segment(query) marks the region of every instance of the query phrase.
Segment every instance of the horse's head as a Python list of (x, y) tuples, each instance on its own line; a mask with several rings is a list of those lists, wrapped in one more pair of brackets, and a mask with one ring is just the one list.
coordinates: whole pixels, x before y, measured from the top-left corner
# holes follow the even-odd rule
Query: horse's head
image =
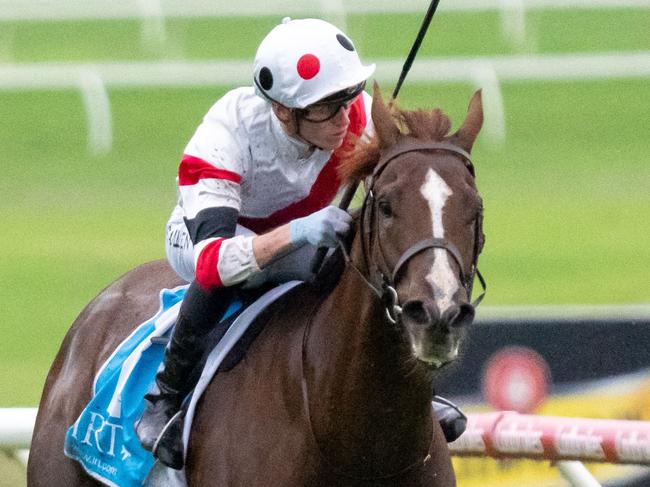
[(470, 297), (478, 256), (483, 245), (482, 220), (482, 202), (475, 185), (474, 172), (469, 153), (481, 127), (483, 118), (480, 92), (476, 93), (470, 103), (467, 118), (455, 134), (449, 136), (450, 121), (440, 110), (411, 112), (386, 108), (375, 85), (372, 115), (377, 137), (356, 154), (365, 155), (366, 163), (357, 166), (357, 178), (372, 173), (366, 188), (367, 194), (360, 220), (362, 248), (366, 270), (372, 281), (383, 286), (385, 299), (396, 293), (396, 300), (387, 304), (388, 319), (400, 325), (416, 358), (433, 366), (438, 367), (456, 358), (459, 344), (465, 329), (474, 319), (474, 309)]

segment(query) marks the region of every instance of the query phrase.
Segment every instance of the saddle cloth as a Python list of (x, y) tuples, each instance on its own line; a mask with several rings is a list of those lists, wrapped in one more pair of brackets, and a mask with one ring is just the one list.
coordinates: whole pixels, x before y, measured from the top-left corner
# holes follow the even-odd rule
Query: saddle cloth
[[(64, 448), (65, 455), (79, 462), (88, 474), (105, 485), (125, 487), (148, 485), (182, 486), (186, 484), (184, 472), (172, 470), (156, 462), (152, 454), (141, 447), (133, 426), (144, 410), (144, 396), (153, 383), (157, 371), (164, 357), (165, 341), (155, 339), (170, 336), (184, 295), (188, 285), (170, 289), (163, 289), (159, 295), (160, 307), (153, 317), (140, 325), (120, 344), (98, 372), (93, 385), (92, 398), (77, 420), (67, 431)], [(231, 303), (222, 320), (237, 316), (223, 337), (209, 355), (198, 383), (189, 401), (184, 421), (183, 439), (186, 451), (196, 403), (218, 369), (223, 360), (255, 319), (267, 306), (301, 282), (290, 281), (268, 291), (249, 306), (244, 309), (241, 300)], [(151, 472), (155, 462), (156, 468)]]

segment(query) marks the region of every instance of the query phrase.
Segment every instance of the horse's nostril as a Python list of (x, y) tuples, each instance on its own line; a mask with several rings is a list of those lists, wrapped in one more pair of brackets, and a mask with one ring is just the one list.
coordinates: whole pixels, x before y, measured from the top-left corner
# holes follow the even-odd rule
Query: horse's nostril
[(414, 300), (405, 303), (402, 309), (402, 315), (411, 321), (418, 324), (426, 325), (430, 323), (431, 317), (424, 304), (422, 301)]
[(460, 305), (457, 309), (455, 315), (450, 319), (449, 323), (451, 327), (460, 327), (468, 325), (472, 322), (474, 318), (475, 312), (474, 308), (469, 304), (465, 303)]

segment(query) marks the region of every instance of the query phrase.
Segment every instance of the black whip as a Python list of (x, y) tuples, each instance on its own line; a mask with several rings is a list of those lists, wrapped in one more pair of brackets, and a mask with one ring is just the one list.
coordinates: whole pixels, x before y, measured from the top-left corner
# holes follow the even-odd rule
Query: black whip
[(430, 5), (424, 18), (417, 36), (404, 64), (398, 81), (392, 95), (392, 100), (396, 99), (404, 80), (410, 69), (422, 42), (427, 32), (429, 26), (438, 6), (440, 0), (432, 0)]

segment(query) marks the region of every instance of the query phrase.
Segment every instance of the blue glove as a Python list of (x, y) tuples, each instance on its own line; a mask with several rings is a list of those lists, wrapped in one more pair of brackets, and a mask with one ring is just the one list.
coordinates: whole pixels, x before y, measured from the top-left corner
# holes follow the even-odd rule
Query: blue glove
[(289, 223), (290, 238), (292, 245), (297, 247), (308, 243), (318, 247), (334, 247), (338, 244), (337, 235), (341, 236), (345, 234), (349, 231), (352, 221), (352, 217), (345, 211), (333, 206), (328, 206), (312, 214), (302, 218), (295, 219)]

